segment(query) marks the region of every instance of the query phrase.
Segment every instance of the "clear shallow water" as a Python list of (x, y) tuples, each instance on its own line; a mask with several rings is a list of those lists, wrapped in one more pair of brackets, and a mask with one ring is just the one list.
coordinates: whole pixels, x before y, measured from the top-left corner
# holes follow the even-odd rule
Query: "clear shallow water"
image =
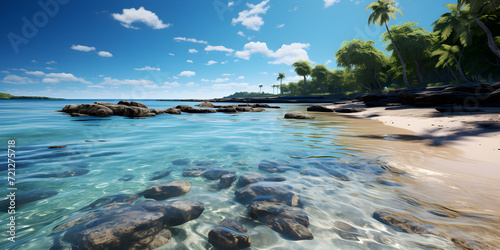
[[(456, 214), (439, 205), (439, 197), (426, 196), (413, 191), (418, 184), (418, 177), (410, 173), (394, 173), (382, 169), (388, 159), (377, 154), (376, 146), (357, 144), (346, 139), (355, 134), (351, 123), (319, 113), (316, 120), (286, 120), (282, 118), (287, 111), (296, 110), (303, 111), (308, 106), (281, 104), (282, 109), (269, 109), (263, 113), (158, 115), (144, 119), (128, 119), (121, 117), (96, 118), (88, 117), (70, 117), (56, 111), (68, 104), (92, 103), (94, 100), (0, 100), (1, 141), (4, 152), (9, 140), (16, 139), (17, 183), (18, 193), (41, 189), (59, 191), (58, 195), (28, 204), (16, 211), (17, 224), (16, 243), (6, 242), (6, 225), (1, 229), (0, 249), (48, 249), (53, 245), (52, 229), (69, 218), (83, 215), (78, 210), (101, 197), (117, 194), (137, 193), (160, 181), (180, 178), (192, 183), (191, 192), (180, 198), (202, 201), (206, 209), (198, 219), (172, 229), (174, 239), (158, 249), (182, 248), (195, 249), (209, 248), (207, 233), (224, 218), (237, 218), (249, 229), (253, 249), (451, 249), (456, 246), (444, 236), (410, 234), (398, 232), (371, 218), (377, 208), (411, 214), (424, 221), (433, 231), (450, 236), (494, 243), (499, 231), (497, 219), (487, 214)], [(316, 162), (345, 162), (355, 166), (338, 169), (352, 180), (344, 181), (328, 176), (315, 177), (302, 175), (297, 170), (281, 174), (300, 196), (310, 220), (309, 228), (316, 239), (309, 241), (294, 241), (284, 238), (266, 226), (248, 218), (245, 207), (233, 199), (236, 187), (218, 191), (209, 187), (217, 182), (200, 178), (181, 177), (184, 167), (172, 165), (172, 161), (186, 158), (195, 161), (211, 161), (215, 166), (236, 170), (238, 176), (246, 172), (259, 172), (257, 165), (264, 159), (288, 160), (307, 169), (315, 170)], [(33, 175), (59, 172), (76, 168), (88, 169), (89, 173), (81, 176), (65, 178), (32, 178)], [(345, 239), (334, 224), (339, 221), (355, 226), (359, 232), (357, 239)], [(151, 108), (166, 108), (181, 104), (194, 105), (198, 103), (180, 103), (139, 100)], [(175, 170), (166, 178), (156, 181), (149, 181), (156, 171), (164, 170), (173, 166)], [(7, 224), (9, 215), (1, 213), (2, 226)], [(133, 179), (126, 182), (118, 180), (125, 175), (134, 175)], [(455, 214), (454, 218), (435, 215), (440, 213)], [(47, 149), (58, 145), (68, 145), (61, 149)], [(1, 156), (3, 167), (7, 158)], [(7, 176), (4, 166), (1, 173)]]

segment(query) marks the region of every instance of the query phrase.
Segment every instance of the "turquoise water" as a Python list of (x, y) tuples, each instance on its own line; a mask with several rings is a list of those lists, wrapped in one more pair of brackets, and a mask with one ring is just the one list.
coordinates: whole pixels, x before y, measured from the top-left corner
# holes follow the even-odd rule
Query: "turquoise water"
[[(253, 249), (454, 249), (454, 244), (444, 236), (408, 234), (396, 231), (372, 218), (372, 213), (379, 208), (408, 213), (428, 222), (435, 231), (451, 233), (467, 238), (467, 226), (477, 226), (489, 232), (497, 230), (498, 221), (478, 216), (474, 219), (437, 216), (413, 201), (419, 199), (406, 190), (406, 184), (415, 181), (411, 174), (397, 174), (384, 170), (386, 158), (338, 141), (354, 133), (347, 122), (319, 113), (316, 120), (282, 120), (285, 113), (292, 110), (304, 111), (308, 105), (294, 104), (281, 104), (282, 109), (267, 109), (266, 112), (229, 114), (222, 113), (204, 114), (161, 115), (144, 119), (129, 119), (122, 117), (95, 118), (91, 117), (71, 117), (56, 111), (68, 104), (91, 103), (95, 100), (0, 100), (1, 141), (5, 153), (8, 140), (16, 140), (16, 187), (20, 193), (41, 189), (59, 191), (57, 195), (27, 204), (16, 211), (17, 228), (15, 244), (7, 241), (8, 214), (1, 212), (0, 249), (49, 249), (53, 244), (52, 229), (68, 219), (83, 214), (78, 210), (97, 199), (109, 195), (138, 193), (159, 181), (148, 181), (158, 171), (173, 167), (174, 171), (162, 180), (181, 179), (192, 182), (192, 190), (184, 198), (203, 202), (205, 209), (201, 217), (173, 229), (173, 240), (158, 249), (208, 249), (207, 233), (224, 218), (238, 218), (249, 230)], [(303, 208), (310, 218), (310, 230), (316, 239), (309, 241), (292, 241), (247, 216), (245, 207), (233, 199), (236, 187), (218, 191), (209, 187), (219, 181), (210, 181), (200, 177), (192, 178), (182, 176), (183, 167), (173, 166), (172, 161), (186, 158), (194, 161), (208, 161), (219, 167), (235, 170), (238, 176), (246, 172), (268, 173), (257, 170), (259, 162), (266, 159), (290, 160), (304, 170), (315, 170), (316, 162), (343, 162), (355, 167), (338, 168), (352, 181), (343, 181), (331, 176), (316, 177), (301, 175), (299, 170), (280, 173), (301, 197)], [(89, 170), (86, 175), (64, 178), (40, 178), (33, 175), (61, 172), (76, 167)], [(356, 227), (359, 232), (356, 239), (345, 239), (334, 225), (338, 220)], [(150, 100), (138, 100), (149, 107), (162, 109), (182, 104), (193, 105), (198, 103), (159, 102)], [(4, 153), (0, 159), (2, 163), (2, 195), (7, 194), (6, 167), (7, 158)], [(486, 233), (481, 236), (474, 235), (471, 239), (481, 241), (496, 236)], [(130, 181), (119, 180), (125, 175), (134, 175)], [(68, 145), (60, 149), (47, 149), (58, 145)], [(99, 100), (113, 102), (118, 100)]]

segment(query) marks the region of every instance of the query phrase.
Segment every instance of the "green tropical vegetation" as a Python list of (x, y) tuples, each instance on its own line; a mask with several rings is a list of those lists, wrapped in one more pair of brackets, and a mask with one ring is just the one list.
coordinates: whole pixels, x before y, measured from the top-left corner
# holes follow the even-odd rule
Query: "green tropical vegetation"
[(53, 98), (49, 97), (31, 96), (15, 96), (5, 93), (1, 93), (0, 91), (0, 99), (63, 99), (61, 98)]
[(429, 31), (419, 26), (417, 22), (408, 22), (390, 26), (388, 24), (391, 19), (396, 19), (396, 13), (404, 14), (401, 10), (397, 9), (393, 0), (379, 0), (368, 5), (365, 9), (372, 11), (368, 20), (368, 25), (374, 24), (384, 26), (387, 31), (380, 36), (385, 45), (385, 51), (380, 51), (374, 46), (375, 42), (358, 39), (343, 42), (339, 50), (334, 53), (338, 69), (329, 69), (324, 65), (317, 65), (311, 66), (310, 62), (299, 60), (292, 65), (297, 75), (302, 76), (303, 80), (297, 82), (281, 83), (286, 76), (281, 72), (277, 78), (280, 82), (280, 93), (287, 95), (336, 94), (346, 93), (379, 91), (386, 89), (433, 86), (448, 84), (462, 83), (472, 81), (500, 81), (500, 18), (500, 0), (458, 0), (456, 4), (445, 4), (446, 11), (433, 24), (433, 30)]

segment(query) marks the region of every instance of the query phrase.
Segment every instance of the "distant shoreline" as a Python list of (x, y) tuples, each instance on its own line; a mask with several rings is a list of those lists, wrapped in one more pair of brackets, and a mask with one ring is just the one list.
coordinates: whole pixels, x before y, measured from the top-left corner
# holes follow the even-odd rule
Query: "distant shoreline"
[(0, 93), (0, 99), (65, 99), (63, 98), (55, 98), (51, 97), (35, 96), (15, 96), (5, 93)]
[(339, 95), (322, 95), (300, 96), (290, 96), (268, 97), (247, 97), (225, 98), (197, 99), (159, 99), (156, 101), (170, 101), (193, 102), (220, 102), (243, 103), (331, 103), (338, 102), (344, 100), (350, 100), (362, 94), (350, 95), (345, 95), (341, 94)]

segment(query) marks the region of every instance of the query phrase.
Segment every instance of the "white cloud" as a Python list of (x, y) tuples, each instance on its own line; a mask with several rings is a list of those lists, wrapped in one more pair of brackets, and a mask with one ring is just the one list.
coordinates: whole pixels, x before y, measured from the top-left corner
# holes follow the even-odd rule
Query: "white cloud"
[(205, 49), (205, 51), (215, 51), (228, 52), (229, 54), (233, 52), (235, 50), (219, 45), (221, 46), (214, 46), (208, 45)]
[(100, 85), (89, 85), (86, 87), (91, 88), (106, 88), (104, 86)]
[(234, 56), (244, 59), (249, 60), (251, 55), (257, 53), (259, 53), (269, 57), (270, 56), (274, 53), (270, 50), (269, 50), (266, 44), (267, 43), (257, 42), (250, 42), (246, 44), (245, 43), (243, 51), (237, 51)]
[(41, 71), (25, 71), (26, 74), (35, 76), (40, 77), (46, 76), (45, 75), (45, 73)]
[(245, 34), (241, 31), (240, 30), (237, 34), (243, 37), (245, 37)]
[(176, 76), (172, 76), (173, 79), (180, 79)]
[(216, 79), (211, 81), (212, 82), (217, 82), (217, 83), (221, 82), (225, 82), (231, 80), (228, 78), (223, 78), (225, 79), (219, 78)]
[(246, 77), (243, 76), (239, 76), (238, 79), (244, 79)]
[(175, 56), (175, 54), (173, 53), (169, 53), (170, 56)]
[(259, 74), (263, 75), (267, 75), (269, 73), (265, 72), (260, 72)]
[(88, 52), (96, 50), (95, 47), (91, 47), (82, 45), (73, 45), (72, 44), (71, 49), (84, 52)]
[(179, 83), (175, 81), (176, 82), (166, 82), (162, 83), (165, 84), (163, 85), (169, 88), (173, 86), (180, 86), (180, 85)]
[(55, 64), (58, 62), (54, 61), (49, 61), (47, 62), (45, 63), (50, 65), (51, 64)]
[(233, 18), (232, 21), (232, 25), (237, 25), (235, 24), (240, 23), (248, 29), (259, 31), (261, 26), (265, 23), (260, 15), (265, 15), (270, 6), (266, 6), (269, 2), (271, 0), (264, 0), (264, 1), (256, 5), (251, 4), (247, 3), (247, 6), (251, 9), (240, 12), (239, 11), (238, 18)]
[(221, 62), (221, 64), (225, 64), (229, 62), (228, 61), (225, 61)]
[(209, 44), (208, 43), (207, 41), (199, 40), (193, 38), (179, 37), (175, 37), (174, 40), (178, 42), (184, 41), (189, 42), (205, 44)]
[(192, 53), (198, 53), (198, 50), (197, 50), (193, 48), (194, 49), (189, 49), (189, 51), (187, 52)]
[(34, 63), (39, 63), (37, 61), (33, 59), (31, 62)]
[(336, 3), (338, 3), (342, 0), (324, 0), (325, 4), (324, 5), (325, 8), (329, 7)]
[(207, 79), (201, 79), (201, 81), (205, 82), (209, 82), (209, 80)]
[(188, 63), (193, 63), (193, 61), (191, 60), (187, 60)]
[(228, 7), (230, 7), (234, 5), (234, 2), (230, 1), (232, 2), (228, 2)]
[(284, 24), (279, 24), (279, 26), (278, 24), (276, 28), (282, 28), (286, 25)]
[(113, 57), (113, 56), (110, 52), (104, 51), (99, 51), (98, 54), (99, 56), (104, 57)]
[(212, 85), (212, 88), (217, 89), (229, 89), (233, 87), (248, 87), (248, 83), (240, 83), (230, 82), (232, 83), (216, 84)]
[(196, 73), (192, 71), (182, 71), (179, 75), (179, 76), (183, 76), (190, 77), (196, 75)]
[(113, 13), (112, 16), (115, 20), (120, 21), (121, 25), (127, 28), (138, 29), (137, 27), (132, 26), (132, 23), (137, 22), (141, 22), (154, 29), (162, 29), (170, 27), (172, 25), (169, 23), (165, 24), (160, 20), (156, 14), (148, 10), (145, 10), (143, 6), (138, 9), (133, 8), (127, 9), (123, 9), (123, 14)]
[(331, 60), (327, 60), (325, 63), (325, 65), (327, 65), (331, 63), (332, 61)]
[(273, 64), (279, 64), (283, 63), (284, 64), (291, 65), (295, 62), (300, 59), (304, 60), (309, 61), (308, 53), (304, 50), (309, 48), (310, 44), (309, 43), (305, 44), (299, 43), (293, 43), (289, 45), (282, 45), (282, 47), (275, 52), (274, 52), (272, 56), (275, 60), (268, 63)]
[(154, 82), (150, 80), (140, 79), (141, 80), (129, 79), (125, 79), (121, 80), (117, 79), (114, 79), (110, 77), (105, 77), (104, 80), (100, 85), (111, 85), (115, 86), (126, 85), (131, 85), (135, 86), (140, 85), (154, 85)]
[(234, 62), (238, 62), (240, 60), (236, 59), (235, 58)]
[(28, 84), (35, 83), (37, 82), (27, 77), (23, 77), (15, 75), (7, 75), (7, 76), (3, 78), (2, 82), (12, 84)]
[(195, 86), (195, 83), (194, 82), (190, 82), (185, 85), (187, 86)]
[(58, 83), (65, 82), (78, 83), (91, 84), (91, 82), (84, 80), (86, 79), (75, 77), (73, 74), (69, 73), (48, 73), (50, 74), (45, 74), (45, 75), (42, 81), (44, 83)]
[(217, 63), (217, 61), (211, 60), (207, 62), (206, 65), (212, 65)]
[(142, 71), (160, 71), (161, 69), (159, 68), (147, 66), (140, 68), (136, 68), (133, 70)]
[(0, 72), (6, 74), (10, 72), (5, 70), (4, 70)]
[(228, 76), (233, 75), (228, 73), (224, 73), (220, 75), (224, 76)]
[(50, 70), (54, 70), (56, 68), (47, 67), (44, 69)]

